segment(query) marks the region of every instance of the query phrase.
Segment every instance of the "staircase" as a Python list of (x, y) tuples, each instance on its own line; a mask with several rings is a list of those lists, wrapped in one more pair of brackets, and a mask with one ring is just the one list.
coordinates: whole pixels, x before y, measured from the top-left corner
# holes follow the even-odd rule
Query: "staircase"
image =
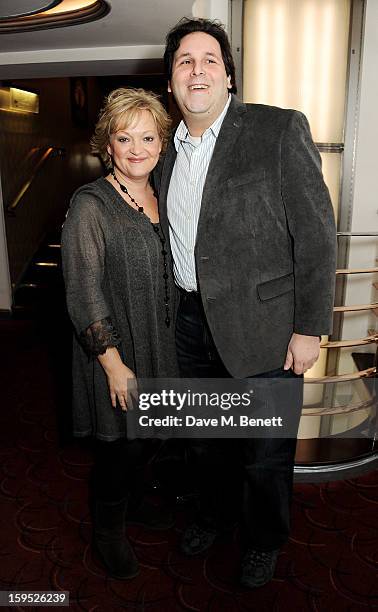
[(14, 316), (22, 318), (31, 316), (32, 317), (42, 315), (56, 316), (58, 311), (60, 316), (65, 308), (64, 283), (62, 274), (60, 244), (60, 230), (48, 234), (31, 261), (21, 281), (16, 287), (14, 291), (12, 311)]

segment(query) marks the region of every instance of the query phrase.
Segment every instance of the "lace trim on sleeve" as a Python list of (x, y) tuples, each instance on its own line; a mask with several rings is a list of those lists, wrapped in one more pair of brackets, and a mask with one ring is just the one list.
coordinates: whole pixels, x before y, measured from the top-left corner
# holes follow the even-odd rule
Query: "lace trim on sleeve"
[(107, 347), (115, 347), (121, 343), (121, 339), (113, 325), (110, 316), (93, 323), (84, 331), (80, 335), (80, 341), (86, 352), (90, 355), (95, 357), (106, 352)]

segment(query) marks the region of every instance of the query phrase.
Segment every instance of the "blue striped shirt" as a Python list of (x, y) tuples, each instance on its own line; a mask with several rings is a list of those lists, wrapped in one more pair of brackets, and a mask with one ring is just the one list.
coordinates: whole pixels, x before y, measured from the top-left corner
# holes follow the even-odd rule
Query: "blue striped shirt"
[(205, 131), (201, 137), (191, 137), (183, 120), (179, 125), (175, 133), (174, 142), (177, 155), (171, 178), (167, 199), (167, 209), (169, 224), (170, 240), (174, 265), (174, 276), (177, 285), (188, 291), (196, 291), (197, 287), (194, 252), (203, 191), (209, 165), (221, 126), (228, 109), (231, 99), (230, 94), (228, 100), (222, 112), (210, 127)]

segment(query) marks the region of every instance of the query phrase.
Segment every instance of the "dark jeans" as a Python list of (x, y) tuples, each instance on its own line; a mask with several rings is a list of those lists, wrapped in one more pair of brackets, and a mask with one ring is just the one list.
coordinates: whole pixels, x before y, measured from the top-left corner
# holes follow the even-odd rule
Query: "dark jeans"
[[(296, 439), (268, 438), (252, 439), (203, 439), (187, 441), (189, 462), (195, 474), (199, 496), (198, 520), (205, 525), (213, 525), (219, 529), (228, 528), (241, 518), (245, 545), (264, 550), (272, 550), (280, 547), (288, 540)], [(199, 295), (182, 292), (177, 318), (176, 339), (181, 376), (187, 378), (221, 378), (230, 376), (219, 356), (206, 321)], [(291, 371), (277, 370), (260, 374), (259, 377), (298, 377)], [(292, 409), (297, 411), (298, 424), (302, 405), (301, 400)]]

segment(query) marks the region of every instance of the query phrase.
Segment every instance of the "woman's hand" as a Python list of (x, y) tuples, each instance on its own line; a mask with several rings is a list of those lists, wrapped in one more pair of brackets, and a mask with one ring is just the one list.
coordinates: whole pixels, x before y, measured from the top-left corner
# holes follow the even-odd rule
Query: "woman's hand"
[(118, 401), (123, 411), (127, 411), (127, 403), (128, 381), (136, 378), (133, 371), (125, 365), (122, 361), (118, 351), (115, 347), (108, 347), (105, 353), (98, 356), (98, 359), (105, 371), (107, 378), (110, 394), (112, 406), (115, 408)]

